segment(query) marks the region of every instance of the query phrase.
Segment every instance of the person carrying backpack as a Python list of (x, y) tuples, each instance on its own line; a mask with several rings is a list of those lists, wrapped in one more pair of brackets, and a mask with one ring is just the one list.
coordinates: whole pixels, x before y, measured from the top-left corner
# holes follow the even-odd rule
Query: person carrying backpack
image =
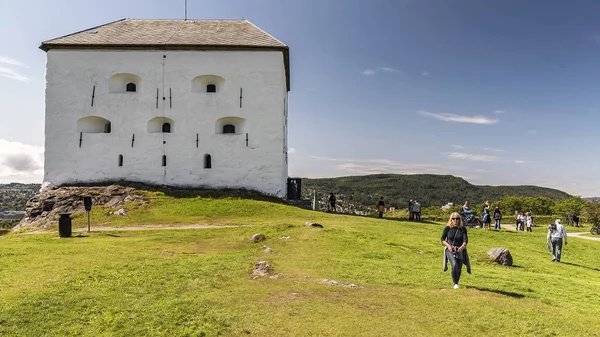
[(562, 252), (563, 238), (564, 240), (564, 244), (567, 245), (567, 235), (566, 231), (564, 227), (561, 223), (561, 219), (556, 219), (555, 224), (550, 224), (547, 236), (548, 249), (552, 254), (552, 261), (560, 262), (562, 256)]
[(500, 230), (501, 230), (501, 224), (502, 214), (500, 208), (500, 204), (496, 204), (496, 206), (494, 210), (493, 216), (495, 220), (495, 229)]

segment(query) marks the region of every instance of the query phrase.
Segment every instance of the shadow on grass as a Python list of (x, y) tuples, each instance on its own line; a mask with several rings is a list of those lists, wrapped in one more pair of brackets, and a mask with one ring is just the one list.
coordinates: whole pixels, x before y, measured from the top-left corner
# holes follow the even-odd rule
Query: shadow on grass
[(435, 225), (439, 225), (440, 223), (432, 221), (425, 220), (419, 221), (411, 220), (408, 218), (389, 218), (391, 217), (385, 218), (385, 217), (381, 219), (383, 220), (396, 221), (412, 223), (413, 224), (422, 224)]
[(9, 229), (8, 229), (0, 229), (0, 236), (6, 235), (11, 232), (10, 231)]
[(78, 234), (77, 235), (73, 235), (69, 237), (60, 237), (60, 236), (57, 238), (62, 239), (73, 239), (82, 238), (86, 238), (90, 237), (88, 235)]
[(476, 289), (480, 291), (497, 293), (498, 294), (514, 298), (525, 298), (526, 296), (522, 294), (513, 292), (492, 289), (480, 287), (469, 286), (466, 288), (471, 288)]
[(561, 261), (560, 264), (562, 264), (574, 266), (588, 269), (598, 271), (600, 271), (600, 269), (599, 268), (591, 267), (586, 266), (573, 263)]

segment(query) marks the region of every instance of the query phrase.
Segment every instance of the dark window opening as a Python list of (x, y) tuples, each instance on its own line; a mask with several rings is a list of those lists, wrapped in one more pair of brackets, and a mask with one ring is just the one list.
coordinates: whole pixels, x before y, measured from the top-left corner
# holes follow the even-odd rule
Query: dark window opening
[(204, 157), (204, 168), (206, 169), (210, 169), (212, 166), (211, 159), (211, 155), (207, 154)]
[(167, 165), (167, 159), (166, 155), (163, 155), (162, 158), (162, 165), (163, 167)]
[(162, 132), (165, 133), (170, 133), (171, 131), (171, 127), (170, 123), (164, 123), (162, 126)]
[(235, 126), (230, 124), (228, 124), (223, 126), (223, 133), (226, 134), (230, 134), (228, 133), (234, 134), (235, 132)]
[(110, 122), (106, 124), (105, 123), (104, 132), (105, 133), (111, 133), (111, 124)]
[(119, 167), (123, 166), (123, 155), (119, 155), (118, 160), (118, 165)]
[(212, 84), (208, 84), (207, 87), (207, 93), (216, 93), (216, 85)]
[(136, 92), (136, 84), (134, 83), (128, 83), (126, 86), (126, 91), (129, 92)]

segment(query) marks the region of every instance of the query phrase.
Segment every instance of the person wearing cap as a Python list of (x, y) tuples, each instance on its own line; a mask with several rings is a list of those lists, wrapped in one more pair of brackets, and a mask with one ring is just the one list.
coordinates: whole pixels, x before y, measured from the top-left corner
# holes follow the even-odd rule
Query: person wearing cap
[(567, 245), (567, 235), (566, 231), (564, 227), (561, 223), (561, 219), (556, 219), (554, 224), (549, 225), (549, 228), (547, 236), (547, 241), (549, 249), (551, 246), (552, 257), (552, 261), (560, 262), (562, 255), (562, 250), (563, 240), (564, 238), (564, 244)]

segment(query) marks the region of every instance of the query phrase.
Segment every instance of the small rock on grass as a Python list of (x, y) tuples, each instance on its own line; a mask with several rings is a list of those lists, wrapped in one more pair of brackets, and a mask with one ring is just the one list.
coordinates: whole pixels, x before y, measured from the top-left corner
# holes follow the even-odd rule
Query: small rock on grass
[(268, 262), (264, 261), (255, 262), (252, 273), (253, 275), (253, 279), (259, 278), (267, 275), (272, 271), (272, 267)]
[(260, 242), (266, 240), (266, 236), (262, 234), (258, 233), (252, 236), (251, 241), (256, 242)]
[(307, 221), (305, 222), (305, 226), (313, 227), (322, 228), (323, 228), (323, 225), (316, 223), (314, 223)]
[(348, 288), (364, 288), (361, 286), (359, 286), (355, 284), (349, 283), (344, 283), (333, 280), (324, 279), (323, 282), (324, 283), (330, 286), (340, 286)]

